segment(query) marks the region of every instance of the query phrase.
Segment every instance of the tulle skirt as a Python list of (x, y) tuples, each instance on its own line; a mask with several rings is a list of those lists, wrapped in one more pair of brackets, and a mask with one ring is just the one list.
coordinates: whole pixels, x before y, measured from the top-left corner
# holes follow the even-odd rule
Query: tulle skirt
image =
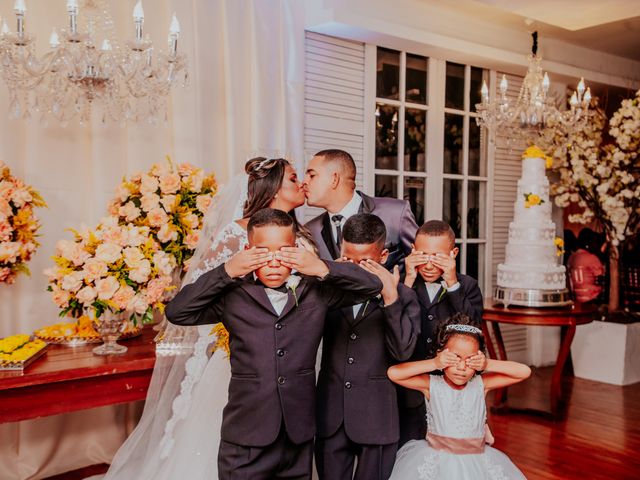
[(390, 480), (502, 480), (526, 479), (522, 473), (505, 454), (487, 445), (483, 454), (470, 454), (458, 455), (433, 449), (428, 444), (426, 440), (412, 440), (406, 444), (398, 451), (393, 471)]

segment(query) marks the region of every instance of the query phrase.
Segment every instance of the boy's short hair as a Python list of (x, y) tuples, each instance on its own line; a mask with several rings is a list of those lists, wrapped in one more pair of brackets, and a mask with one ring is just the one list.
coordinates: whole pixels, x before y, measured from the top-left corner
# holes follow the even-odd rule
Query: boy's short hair
[(352, 216), (346, 221), (342, 231), (343, 240), (350, 243), (357, 244), (375, 244), (383, 249), (386, 241), (386, 228), (382, 220), (376, 215), (364, 213), (360, 213)]
[(448, 236), (453, 246), (455, 243), (455, 234), (449, 224), (443, 221), (439, 220), (429, 220), (422, 225), (418, 230), (416, 234), (416, 239), (419, 235), (434, 236)]
[(295, 234), (295, 224), (293, 218), (287, 213), (281, 210), (266, 208), (258, 211), (250, 217), (247, 227), (247, 232), (250, 236), (255, 228), (269, 226), (290, 227)]

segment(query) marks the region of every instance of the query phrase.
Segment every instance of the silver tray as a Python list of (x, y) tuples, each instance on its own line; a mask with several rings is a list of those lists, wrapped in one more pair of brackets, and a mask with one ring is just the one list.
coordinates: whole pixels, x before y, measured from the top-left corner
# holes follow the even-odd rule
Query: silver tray
[(573, 303), (570, 297), (568, 289), (552, 290), (530, 289), (524, 289), (501, 287), (496, 287), (494, 298), (495, 302), (503, 304), (506, 308), (511, 305), (517, 306), (534, 307), (554, 307), (567, 306)]

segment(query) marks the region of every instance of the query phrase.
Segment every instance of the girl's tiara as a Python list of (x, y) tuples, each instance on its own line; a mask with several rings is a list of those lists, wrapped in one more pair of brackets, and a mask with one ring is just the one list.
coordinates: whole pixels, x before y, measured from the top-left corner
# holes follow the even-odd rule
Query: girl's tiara
[(449, 331), (453, 330), (454, 331), (474, 334), (481, 335), (482, 333), (481, 329), (471, 325), (455, 324), (451, 324), (446, 326), (446, 330)]

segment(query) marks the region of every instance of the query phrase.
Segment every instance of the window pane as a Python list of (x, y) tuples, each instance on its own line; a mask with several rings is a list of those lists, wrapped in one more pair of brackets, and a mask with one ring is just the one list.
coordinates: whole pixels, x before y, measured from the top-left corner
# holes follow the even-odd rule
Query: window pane
[(466, 274), (477, 280), (482, 290), (484, 283), (484, 270), (485, 244), (467, 244), (466, 255), (467, 255), (466, 262)]
[(423, 104), (427, 104), (427, 58), (422, 56), (407, 54), (406, 57), (406, 101)]
[(467, 201), (468, 207), (467, 220), (467, 238), (476, 238), (485, 239), (485, 208), (486, 186), (486, 182), (472, 181), (468, 181), (468, 197)]
[(471, 67), (470, 90), (470, 111), (474, 112), (476, 104), (481, 102), (481, 92), (483, 76), (483, 69), (475, 67)]
[(404, 167), (405, 171), (412, 171), (425, 172), (425, 160), (426, 120), (426, 111), (422, 110), (406, 108), (405, 114)]
[(462, 212), (463, 193), (462, 188), (463, 183), (462, 180), (444, 179), (443, 182), (443, 220), (448, 223), (454, 231), (457, 238), (461, 238)]
[(397, 157), (397, 144), (398, 122), (399, 115), (398, 108), (390, 105), (377, 104), (376, 113), (376, 152), (375, 167), (378, 169), (389, 169), (398, 170)]
[(424, 222), (425, 202), (425, 187), (426, 179), (424, 178), (410, 177), (405, 177), (404, 182), (404, 199), (408, 201), (414, 214), (417, 224), (421, 226)]
[(398, 177), (394, 176), (382, 175), (375, 175), (375, 197), (388, 197), (397, 198), (397, 189)]
[(465, 66), (463, 65), (447, 62), (446, 69), (446, 79), (445, 102), (445, 107), (464, 110), (464, 78)]
[(459, 115), (446, 113), (445, 118), (444, 145), (444, 173), (450, 173), (463, 174), (463, 116)]
[(382, 98), (399, 99), (399, 75), (400, 53), (397, 51), (377, 47), (377, 72), (376, 93), (377, 97)]
[(478, 126), (475, 118), (471, 117), (469, 120), (469, 153), (468, 157), (469, 161), (468, 171), (469, 175), (486, 176), (486, 164), (485, 155), (483, 154), (486, 137), (485, 132)]

